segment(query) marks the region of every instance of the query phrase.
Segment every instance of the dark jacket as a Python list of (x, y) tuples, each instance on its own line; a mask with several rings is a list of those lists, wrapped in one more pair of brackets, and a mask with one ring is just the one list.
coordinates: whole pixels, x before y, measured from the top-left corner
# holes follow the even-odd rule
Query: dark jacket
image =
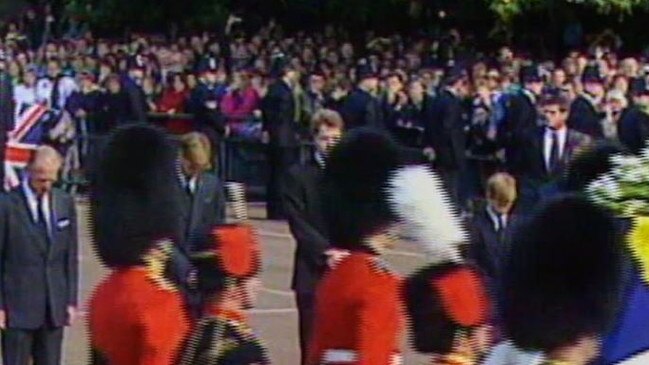
[(51, 226), (52, 238), (48, 239), (44, 232), (38, 228), (27, 205), (27, 198), (20, 187), (3, 196), (0, 205), (0, 306), (7, 312), (8, 328), (37, 329), (47, 324), (46, 307), (50, 307), (52, 324), (58, 327), (64, 326), (67, 319), (67, 306), (76, 306), (78, 294), (78, 249), (76, 211), (73, 198), (62, 190), (54, 189), (51, 194)]
[(626, 146), (630, 151), (636, 154), (644, 147), (649, 136), (649, 115), (641, 110), (637, 107), (632, 107), (625, 112), (618, 123), (618, 138), (622, 144)]
[(509, 171), (515, 172), (523, 168), (521, 160), (521, 156), (520, 152), (525, 149), (524, 140), (525, 136), (538, 127), (538, 121), (539, 117), (535, 100), (523, 92), (509, 96), (506, 105), (506, 114), (504, 122), (499, 125), (497, 136), (499, 145), (505, 148), (507, 166)]
[(270, 144), (279, 147), (292, 147), (297, 146), (298, 142), (297, 136), (299, 132), (298, 125), (295, 120), (296, 115), (295, 104), (295, 100), (293, 92), (287, 83), (282, 80), (278, 80), (270, 86), (268, 92), (262, 102), (263, 124), (263, 130), (269, 133), (270, 140)]
[(131, 105), (128, 96), (125, 92), (121, 91), (117, 93), (108, 93), (102, 94), (100, 102), (101, 108), (99, 112), (98, 118), (102, 127), (99, 129), (103, 132), (108, 132), (116, 127), (127, 123), (131, 121), (130, 117), (131, 113)]
[(603, 131), (601, 123), (602, 115), (596, 110), (594, 105), (584, 96), (580, 96), (575, 99), (571, 105), (569, 118), (567, 123), (570, 128), (590, 136), (593, 138), (599, 138), (603, 137)]
[(323, 171), (314, 160), (304, 165), (293, 165), (288, 173), (282, 195), (290, 229), (297, 243), (292, 284), (292, 289), (301, 292), (314, 292), (316, 284), (326, 268), (326, 259), (324, 253), (329, 247), (330, 243), (327, 238), (324, 219), (322, 212), (321, 190)]
[(385, 129), (385, 124), (382, 106), (379, 100), (367, 92), (357, 88), (347, 97), (343, 103), (341, 111), (345, 124), (346, 129), (351, 129), (366, 126), (381, 129)]
[(433, 147), (436, 154), (436, 166), (441, 169), (455, 171), (464, 169), (466, 161), (466, 139), (464, 130), (466, 123), (462, 100), (447, 90), (443, 90), (434, 100), (432, 104), (432, 110), (430, 111), (432, 119), (426, 127), (424, 145)]
[(204, 173), (198, 176), (195, 190), (191, 196), (186, 190), (186, 183), (183, 178), (179, 178), (179, 193), (181, 196), (181, 205), (184, 237), (182, 245), (187, 252), (192, 251), (196, 247), (214, 225), (225, 223), (226, 198), (223, 184), (216, 176), (210, 173)]
[(0, 141), (4, 142), (6, 138), (6, 133), (14, 128), (14, 107), (15, 109), (13, 94), (13, 85), (10, 76), (5, 72), (0, 72)]
[(390, 126), (392, 132), (396, 139), (405, 146), (412, 148), (423, 148), (424, 136), (424, 132), (427, 125), (431, 122), (433, 117), (431, 114), (432, 98), (425, 96), (421, 104), (417, 105), (411, 102), (404, 106), (399, 113), (395, 117), (394, 124)]
[(502, 273), (502, 268), (508, 249), (507, 245), (511, 238), (512, 232), (512, 228), (517, 220), (515, 216), (510, 214), (503, 230), (497, 231), (495, 224), (486, 207), (479, 210), (472, 218), (469, 225), (471, 236), (471, 243), (469, 247), (469, 259), (479, 267), (491, 285), (496, 284)]

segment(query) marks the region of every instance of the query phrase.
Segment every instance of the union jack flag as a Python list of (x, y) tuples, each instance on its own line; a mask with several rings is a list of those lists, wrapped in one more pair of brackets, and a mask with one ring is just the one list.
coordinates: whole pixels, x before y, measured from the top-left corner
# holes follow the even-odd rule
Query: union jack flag
[(25, 108), (16, 121), (14, 130), (9, 133), (6, 147), (5, 160), (5, 176), (4, 187), (6, 191), (17, 187), (20, 183), (24, 169), (28, 163), (32, 155), (40, 144), (43, 138), (43, 125), (48, 116), (48, 108), (41, 104), (35, 104)]

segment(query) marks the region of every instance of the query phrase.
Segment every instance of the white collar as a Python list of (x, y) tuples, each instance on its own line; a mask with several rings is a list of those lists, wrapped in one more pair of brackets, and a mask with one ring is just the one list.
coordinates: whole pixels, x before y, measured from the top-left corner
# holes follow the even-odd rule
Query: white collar
[(320, 153), (316, 151), (314, 154), (314, 158), (317, 164), (320, 168), (325, 168), (325, 157)]
[(493, 207), (489, 204), (488, 203), (486, 210), (492, 221), (494, 225), (495, 230), (498, 231), (500, 227), (499, 228), (500, 223), (498, 218), (500, 217), (502, 220), (502, 222), (505, 227), (501, 227), (504, 228), (507, 226), (508, 220), (508, 214), (503, 214), (497, 213)]
[[(22, 180), (21, 186), (23, 191), (25, 195), (30, 213), (34, 222), (38, 222), (38, 198), (33, 190), (29, 185), (27, 177)], [(51, 193), (48, 193), (41, 197), (47, 226), (51, 228), (51, 216), (50, 201)]]
[(557, 135), (559, 146), (559, 159), (561, 160), (564, 155), (567, 140), (567, 136), (568, 128), (564, 126), (562, 129), (557, 130), (553, 130), (548, 127), (545, 128), (543, 140), (543, 146), (544, 160), (546, 164), (546, 168), (549, 168), (550, 160), (550, 156), (552, 144), (552, 132), (556, 133)]

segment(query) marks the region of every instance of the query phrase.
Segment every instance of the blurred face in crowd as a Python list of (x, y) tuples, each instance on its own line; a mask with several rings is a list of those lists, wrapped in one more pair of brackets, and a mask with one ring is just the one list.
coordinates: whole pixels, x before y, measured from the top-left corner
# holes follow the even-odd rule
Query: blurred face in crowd
[(379, 85), (379, 79), (376, 77), (369, 77), (362, 80), (360, 85), (362, 89), (363, 89), (371, 93), (375, 93), (378, 91)]
[(625, 107), (625, 105), (624, 101), (619, 99), (620, 98), (609, 98), (607, 101), (607, 107), (610, 111), (614, 118), (616, 118), (620, 116)]
[(51, 191), (53, 184), (58, 180), (58, 174), (61, 164), (60, 158), (56, 154), (56, 152), (52, 150), (46, 154), (42, 154), (41, 156), (36, 156), (35, 161), (30, 165), (28, 170), (29, 174), (29, 183), (34, 192), (39, 196), (41, 196)]
[(121, 85), (118, 79), (116, 78), (112, 78), (108, 81), (107, 86), (107, 87), (110, 93), (116, 94), (120, 92), (121, 90)]
[(180, 92), (184, 91), (186, 87), (181, 75), (175, 75), (173, 79), (173, 84), (172, 84), (174, 91), (179, 92)]
[(525, 84), (525, 88), (533, 93), (533, 94), (538, 96), (542, 94), (544, 86), (543, 82), (539, 81), (535, 81), (533, 82), (526, 82)]
[(489, 89), (494, 91), (500, 88), (500, 75), (499, 71), (495, 69), (492, 69), (488, 71), (486, 78)]
[(331, 150), (339, 141), (342, 135), (342, 129), (334, 126), (329, 126), (324, 124), (319, 127), (317, 132), (314, 137), (316, 149), (317, 152), (323, 156), (327, 156)]
[(325, 80), (322, 76), (318, 75), (312, 75), (310, 79), (310, 90), (313, 92), (319, 93), (323, 92), (325, 85)]
[(29, 87), (33, 87), (36, 83), (37, 78), (35, 73), (32, 71), (26, 71), (23, 79), (25, 85)]
[(353, 45), (352, 47), (351, 43), (346, 43), (342, 45), (341, 50), (341, 54), (343, 58), (348, 60), (353, 58), (354, 54)]
[(188, 74), (187, 77), (186, 81), (187, 87), (188, 89), (192, 90), (198, 85), (198, 81), (195, 75), (193, 74)]
[(577, 96), (577, 92), (576, 92), (573, 84), (569, 82), (560, 87), (560, 92), (562, 96), (567, 98), (568, 100), (572, 102)]
[(389, 92), (397, 93), (403, 90), (403, 84), (398, 76), (394, 75), (391, 75), (387, 80), (387, 88)]
[(622, 73), (626, 76), (632, 78), (637, 76), (639, 72), (639, 67), (638, 63), (635, 59), (631, 58), (627, 58), (622, 61), (621, 68)]
[(552, 77), (552, 84), (556, 87), (560, 87), (560, 86), (565, 84), (567, 78), (566, 74), (564, 70), (560, 68), (553, 70)]
[(56, 62), (49, 62), (47, 66), (47, 74), (48, 76), (53, 78), (58, 76), (60, 72), (60, 68), (58, 63)]
[(548, 126), (554, 129), (558, 130), (564, 128), (566, 124), (568, 116), (568, 110), (562, 109), (559, 105), (555, 104), (547, 104), (542, 107), (542, 111), (548, 123)]
[(13, 78), (16, 79), (20, 76), (21, 72), (21, 68), (19, 64), (16, 62), (12, 62), (7, 65), (5, 61), (2, 61), (0, 66), (0, 70), (2, 70), (6, 69), (8, 74)]
[(414, 81), (410, 83), (409, 87), (408, 94), (411, 100), (416, 103), (420, 103), (423, 99), (425, 94), (425, 90), (423, 85), (421, 81)]
[(23, 53), (19, 53), (16, 57), (16, 61), (22, 66), (24, 67), (27, 66), (28, 62), (28, 58), (27, 54)]
[(590, 81), (584, 83), (584, 91), (592, 96), (597, 97), (603, 97), (605, 93), (605, 90), (603, 84), (599, 82), (594, 82)]
[(620, 77), (616, 77), (613, 84), (613, 88), (620, 91), (624, 94), (627, 94), (629, 90), (629, 83), (627, 78), (622, 76), (618, 76)]
[(213, 85), (217, 83), (217, 75), (215, 71), (213, 70), (208, 70), (210, 71), (205, 72), (204, 76), (207, 83), (211, 85)]

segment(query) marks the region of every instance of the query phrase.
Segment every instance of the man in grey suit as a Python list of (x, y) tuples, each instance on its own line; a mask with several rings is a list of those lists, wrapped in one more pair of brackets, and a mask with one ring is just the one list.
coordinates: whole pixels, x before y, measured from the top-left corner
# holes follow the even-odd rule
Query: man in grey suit
[(199, 242), (209, 229), (218, 224), (225, 223), (226, 200), (224, 186), (215, 174), (208, 172), (211, 166), (211, 149), (210, 142), (206, 135), (196, 132), (192, 132), (181, 137), (179, 186), (181, 190), (182, 211), (184, 234), (183, 246), (188, 252), (196, 249), (195, 245)]
[(36, 151), (28, 166), (26, 176), (20, 186), (3, 196), (0, 208), (0, 326), (3, 330), (2, 335), (3, 364), (8, 365), (28, 365), (32, 359), (34, 365), (60, 365), (63, 327), (70, 325), (75, 318), (78, 289), (78, 249), (75, 206), (73, 198), (61, 190), (53, 188), (63, 159), (50, 147), (43, 146)]

